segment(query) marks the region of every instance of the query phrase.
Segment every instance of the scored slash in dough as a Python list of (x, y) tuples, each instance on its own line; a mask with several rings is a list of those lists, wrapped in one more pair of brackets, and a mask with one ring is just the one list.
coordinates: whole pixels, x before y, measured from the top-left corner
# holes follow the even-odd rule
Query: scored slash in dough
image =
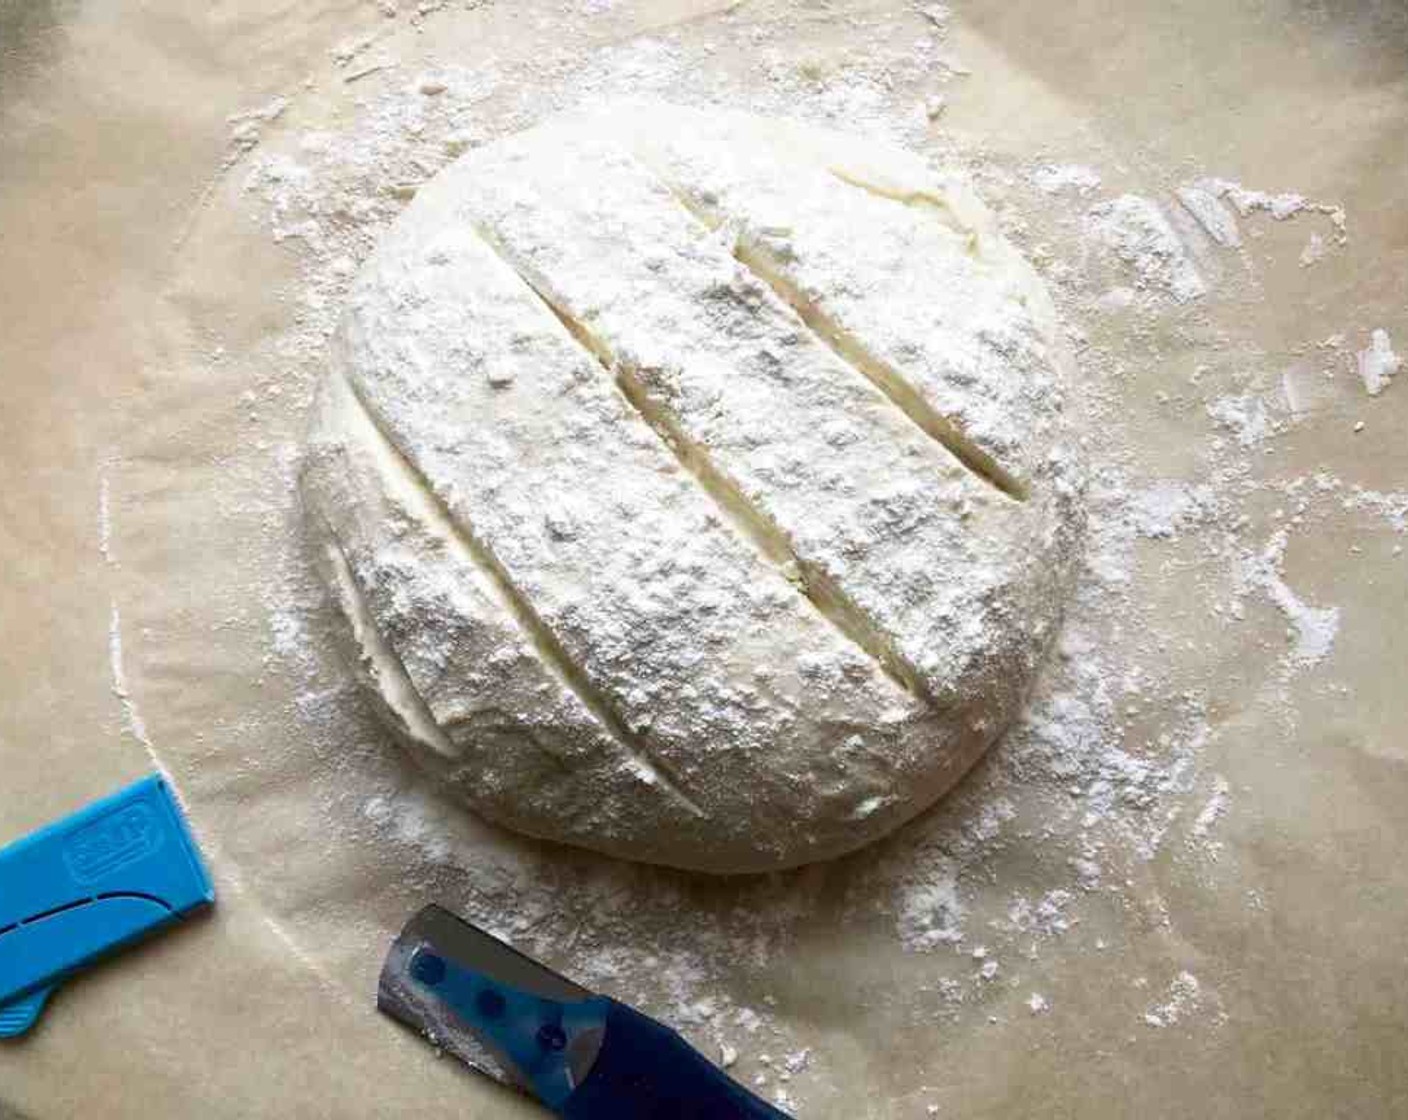
[(366, 682), (385, 719), (427, 768), (487, 817), (528, 833), (636, 859), (717, 872), (761, 871), (838, 855), (889, 832), (948, 789), (1012, 718), (1056, 629), (1081, 537), (1080, 473), (1064, 411), (1065, 357), (1042, 285), (968, 193), (902, 152), (743, 115), (632, 104), (554, 122), (467, 155), (429, 184), (388, 232), (356, 280), (315, 417), (303, 482), (310, 527)]

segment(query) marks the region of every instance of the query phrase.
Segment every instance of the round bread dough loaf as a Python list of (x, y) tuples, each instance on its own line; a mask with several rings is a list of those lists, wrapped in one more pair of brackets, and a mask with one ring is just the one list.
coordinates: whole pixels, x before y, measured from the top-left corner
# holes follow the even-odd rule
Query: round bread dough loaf
[(632, 103), (560, 119), (468, 154), (421, 190), (356, 278), (316, 413), (302, 483), (309, 521), (365, 682), (386, 720), (417, 758), (479, 813), (516, 830), (639, 860), (722, 873), (764, 871), (839, 855), (889, 832), (948, 790), (1012, 719), (1056, 630), (1082, 534), (1080, 471), (1063, 410), (1065, 358), (1048, 295), (975, 198), (914, 156), (863, 140), (741, 114)]

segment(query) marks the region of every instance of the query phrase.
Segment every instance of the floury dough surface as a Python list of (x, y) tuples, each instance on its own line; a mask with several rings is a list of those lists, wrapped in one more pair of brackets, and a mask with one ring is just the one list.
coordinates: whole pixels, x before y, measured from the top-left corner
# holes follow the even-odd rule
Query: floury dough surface
[(304, 497), (327, 578), (349, 626), (354, 659), (393, 728), (430, 770), (487, 817), (534, 834), (651, 862), (722, 872), (764, 871), (836, 856), (892, 831), (950, 787), (1012, 719), (1055, 635), (1079, 556), (1082, 478), (1064, 405), (1070, 365), (1043, 287), (969, 192), (900, 150), (784, 121), (641, 102), (547, 124), (465, 156), (434, 180), (384, 236), (351, 291), (304, 469)]
[[(670, 1021), (747, 1083), (807, 1120), (975, 1117), (1398, 1116), (1405, 1100), (1408, 759), (1402, 748), (1408, 462), (1405, 458), (1408, 234), (1401, 152), (1408, 123), (1402, 5), (1130, 1), (1112, 21), (1107, 3), (718, 0), (176, 4), (0, 5), (0, 472), (0, 835), (16, 836), (159, 765), (173, 775), (218, 884), (216, 912), (62, 988), (33, 1038), (0, 1048), (0, 1116), (121, 1118), (535, 1116), (529, 1105), (449, 1062), (372, 1011), (377, 972), (392, 935), (421, 904), (439, 900), (569, 975)], [(794, 118), (903, 147), (966, 174), (1051, 292), (1079, 366), (1090, 479), (1088, 544), (1057, 644), (1014, 725), (939, 805), (859, 853), (790, 872), (721, 878), (628, 863), (492, 827), (447, 798), (392, 742), (336, 650), (337, 615), (304, 537), (296, 485), (311, 411), (352, 280), (380, 237), (443, 166), (562, 112), (621, 95)]]

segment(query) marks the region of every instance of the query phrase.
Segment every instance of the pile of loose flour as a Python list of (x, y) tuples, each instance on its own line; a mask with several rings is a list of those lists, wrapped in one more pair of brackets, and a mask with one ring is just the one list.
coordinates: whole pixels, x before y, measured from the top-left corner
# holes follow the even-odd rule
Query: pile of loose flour
[[(1304, 266), (1349, 249), (1352, 215), (1294, 194), (1265, 194), (1216, 177), (1163, 177), (1153, 168), (1143, 189), (1105, 189), (1099, 152), (1047, 153), (1028, 162), (971, 149), (944, 128), (946, 99), (959, 83), (983, 81), (954, 52), (947, 8), (924, 3), (903, 15), (782, 8), (767, 15), (722, 2), (713, 16), (618, 43), (593, 31), (614, 4), (570, 5), (532, 37), (549, 48), (467, 67), (435, 56), (429, 32), (464, 6), (425, 5), (337, 48), (288, 99), (232, 115), (228, 167), (252, 219), (300, 262), (276, 365), (244, 401), (250, 418), (307, 407), (349, 282), (381, 233), (429, 178), (462, 152), (584, 101), (623, 93), (781, 113), (896, 140), (968, 172), (1055, 292), (1082, 371), (1092, 477), (1090, 552), (1057, 650), (1020, 722), (951, 797), (888, 841), (837, 863), (764, 878), (718, 882), (505, 841), (492, 857), (463, 843), (451, 806), (429, 782), (368, 780), (365, 796), (325, 807), (340, 829), (396, 852), (431, 882), (456, 884), (446, 902), (583, 981), (636, 1001), (677, 1025), (766, 1094), (799, 1114), (831, 1084), (826, 1050), (790, 1020), (786, 987), (771, 984), (823, 914), (848, 940), (884, 939), (924, 962), (924, 983), (889, 995), (898, 1021), (1062, 1015), (1061, 1001), (1043, 988), (1069, 972), (1102, 967), (1097, 953), (1137, 929), (1176, 929), (1179, 919), (1153, 885), (1153, 870), (1214, 888), (1226, 872), (1224, 837), (1247, 793), (1218, 772), (1220, 676), (1263, 680), (1262, 699), (1292, 724), (1303, 695), (1343, 687), (1330, 678), (1342, 618), (1288, 572), (1300, 542), (1342, 524), (1404, 535), (1408, 495), (1371, 491), (1329, 474), (1281, 474), (1271, 450), (1300, 424), (1341, 423), (1344, 402), (1385, 390), (1396, 367), (1391, 324), (1345, 325), (1345, 336), (1307, 345), (1290, 365), (1261, 351), (1240, 327), (1239, 302), (1259, 295), (1249, 244), (1265, 222), (1305, 224)], [(325, 639), (333, 615), (303, 551), (294, 483), (300, 447), (292, 440), (274, 448), (286, 490), (269, 498), (288, 549), (267, 601), (270, 668), (297, 678), (300, 733), (326, 751), (390, 751)], [(1194, 960), (1164, 976), (1132, 977), (1130, 1031), (1216, 1030), (1223, 1014), (1216, 983)], [(1266, 645), (1244, 635), (1273, 617), (1284, 623), (1284, 638)], [(340, 107), (308, 124), (300, 102), (315, 95)]]

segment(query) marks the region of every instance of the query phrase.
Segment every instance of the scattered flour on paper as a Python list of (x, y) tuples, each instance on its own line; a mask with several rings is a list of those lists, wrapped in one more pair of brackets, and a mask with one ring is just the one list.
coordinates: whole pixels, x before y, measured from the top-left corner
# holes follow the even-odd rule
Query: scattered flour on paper
[(1207, 414), (1219, 427), (1231, 433), (1243, 448), (1253, 448), (1273, 434), (1273, 423), (1264, 400), (1256, 394), (1241, 394), (1221, 397), (1206, 405)]
[(1166, 1001), (1152, 1007), (1143, 1016), (1145, 1023), (1151, 1027), (1162, 1028), (1175, 1024), (1196, 1004), (1200, 990), (1200, 985), (1196, 977), (1191, 973), (1183, 971), (1169, 985)]
[(1212, 794), (1198, 814), (1190, 831), (1190, 838), (1197, 841), (1206, 840), (1215, 825), (1228, 810), (1230, 802), (1231, 787), (1227, 780), (1219, 775), (1213, 777)]
[(939, 861), (934, 866), (923, 868), (923, 874), (901, 887), (896, 896), (896, 931), (902, 943), (911, 950), (922, 951), (934, 949), (940, 945), (961, 943), (964, 939), (963, 926), (964, 908), (958, 893), (957, 866), (950, 862)]
[(1156, 202), (1136, 194), (1125, 194), (1115, 199), (1097, 204), (1087, 213), (1090, 236), (1112, 249), (1119, 258), (1134, 270), (1137, 286), (1162, 290), (1182, 304), (1197, 299), (1207, 294), (1208, 286), (1163, 210)]
[[(168, 769), (157, 753), (136, 698), (129, 684), (124, 655), (122, 620), (119, 604), (115, 596), (109, 600), (109, 619), (107, 639), (111, 693), (119, 704), (123, 730), (142, 747), (154, 769), (169, 779)], [(109, 463), (100, 469), (97, 510), (98, 552), (104, 567), (110, 572), (118, 567), (113, 541), (112, 493)], [(173, 791), (177, 786), (172, 782)]]
[(100, 473), (98, 507), (98, 533), (99, 553), (105, 564), (116, 564), (112, 543), (111, 495), (108, 469), (104, 468)]
[(1371, 396), (1376, 396), (1383, 392), (1393, 377), (1401, 368), (1402, 360), (1393, 350), (1388, 333), (1380, 328), (1372, 331), (1369, 346), (1356, 354), (1357, 369), (1366, 391)]
[(1347, 217), (1344, 208), (1339, 205), (1312, 201), (1297, 192), (1270, 193), (1246, 188), (1237, 182), (1219, 178), (1205, 178), (1196, 182), (1193, 186), (1213, 197), (1228, 200), (1239, 216), (1244, 218), (1259, 212), (1268, 214), (1277, 221), (1284, 221), (1302, 213), (1311, 213), (1325, 215), (1338, 236), (1343, 237), (1347, 228)]
[(1297, 666), (1313, 666), (1325, 659), (1332, 650), (1339, 627), (1340, 611), (1335, 607), (1318, 608), (1307, 604), (1285, 583), (1282, 573), (1289, 533), (1284, 529), (1275, 532), (1265, 548), (1251, 558), (1244, 576), (1246, 587), (1261, 589), (1286, 618), (1288, 625), (1288, 637), (1292, 643), (1290, 657)]
[(1198, 222), (1211, 239), (1220, 246), (1232, 248), (1241, 247), (1242, 241), (1234, 213), (1221, 199), (1219, 195), (1200, 185), (1195, 184), (1179, 188), (1176, 193), (1181, 204)]
[(125, 730), (155, 758), (146, 726), (136, 702), (128, 685), (123, 655), (122, 625), (119, 607), (115, 601), (110, 604), (108, 643), (112, 693), (120, 702)]
[(227, 116), (227, 123), (231, 126), (227, 140), (227, 153), (223, 167), (227, 170), (258, 145), (264, 127), (276, 121), (284, 114), (289, 104), (288, 98), (279, 95), (261, 107)]
[[(1296, 192), (1271, 193), (1248, 189), (1235, 182), (1221, 178), (1205, 177), (1176, 188), (1174, 195), (1180, 204), (1214, 243), (1223, 248), (1241, 249), (1244, 242), (1238, 221), (1263, 212), (1276, 221), (1285, 221), (1302, 214), (1320, 215), (1327, 220), (1333, 245), (1342, 246), (1347, 242), (1347, 219), (1345, 209), (1337, 204), (1315, 202)], [(1305, 268), (1320, 263), (1332, 245), (1319, 231), (1312, 231), (1298, 258), (1299, 267)]]
[(1072, 191), (1081, 195), (1089, 194), (1101, 185), (1102, 179), (1098, 172), (1089, 167), (1078, 164), (1042, 164), (1031, 173), (1031, 181), (1043, 192), (1049, 194), (1057, 194), (1067, 191)]
[[(128, 683), (123, 651), (122, 623), (120, 609), (116, 598), (111, 598), (109, 606), (109, 621), (107, 638), (111, 692), (120, 705), (124, 730), (156, 760), (145, 723)], [(97, 534), (99, 555), (105, 567), (110, 570), (118, 566), (113, 544), (112, 492), (109, 467), (105, 465), (100, 469), (97, 505)]]
[(1184, 530), (1200, 524), (1216, 514), (1216, 497), (1208, 485), (1189, 485), (1178, 480), (1161, 480), (1129, 492), (1129, 515), (1136, 532), (1143, 538), (1162, 540), (1175, 540)]
[(1323, 237), (1318, 232), (1312, 232), (1298, 259), (1299, 265), (1303, 268), (1310, 267), (1320, 262), (1327, 253), (1327, 245)]

